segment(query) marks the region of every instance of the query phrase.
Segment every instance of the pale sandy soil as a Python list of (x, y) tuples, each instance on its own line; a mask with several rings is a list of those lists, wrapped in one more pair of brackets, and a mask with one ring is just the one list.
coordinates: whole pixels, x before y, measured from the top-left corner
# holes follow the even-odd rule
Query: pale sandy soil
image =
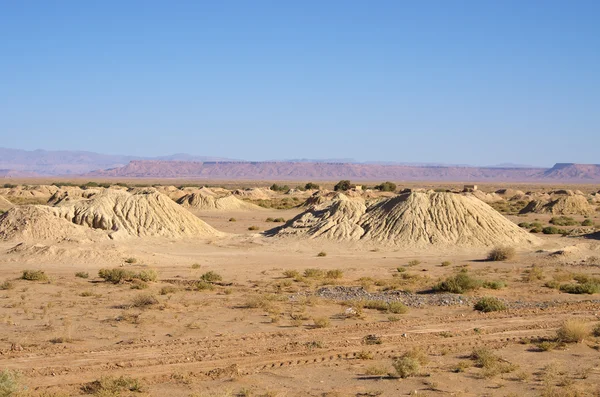
[[(519, 250), (517, 257), (506, 262), (484, 262), (487, 249), (406, 251), (368, 245), (266, 238), (257, 233), (278, 225), (264, 220), (268, 217), (292, 218), (300, 209), (237, 213), (201, 212), (194, 213), (212, 226), (231, 235), (210, 240), (177, 240), (142, 238), (96, 243), (62, 243), (51, 246), (23, 247), (19, 252), (7, 253), (16, 243), (0, 243), (0, 281), (11, 280), (13, 288), (0, 291), (0, 368), (20, 371), (25, 395), (248, 396), (596, 396), (600, 382), (600, 338), (589, 336), (584, 342), (563, 345), (549, 351), (539, 351), (534, 342), (554, 337), (563, 320), (574, 318), (585, 321), (590, 329), (600, 322), (600, 295), (571, 295), (544, 286), (545, 282), (564, 278), (568, 272), (600, 276), (600, 262), (592, 264), (594, 256), (600, 258), (600, 240), (542, 235), (544, 245)], [(390, 286), (415, 293), (429, 290), (440, 278), (452, 275), (463, 267), (480, 280), (504, 280), (508, 287), (498, 290), (482, 289), (464, 294), (466, 304), (413, 306), (403, 315), (364, 308), (360, 318), (344, 316), (352, 302), (340, 302), (312, 296), (323, 285), (363, 286), (373, 293)], [(147, 289), (132, 289), (132, 283), (110, 284), (97, 277), (99, 269), (119, 267), (133, 270), (156, 269), (159, 281), (148, 283)], [(393, 359), (416, 347), (428, 358), (417, 375), (404, 379), (394, 378)], [(139, 379), (140, 391), (92, 391), (90, 381), (122, 376)], [(478, 346), (491, 349), (508, 369), (504, 374), (477, 367), (470, 356)], [(497, 296), (509, 303), (509, 310), (484, 314), (474, 310), (471, 301), (482, 296)], [(344, 271), (341, 279), (305, 278), (297, 282), (282, 275), (288, 269), (302, 273), (309, 268)], [(194, 287), (200, 276), (211, 270), (223, 276), (212, 290), (199, 291)], [(50, 278), (50, 283), (19, 279), (24, 269), (42, 269)], [(136, 296), (152, 294), (157, 303), (141, 308), (130, 306)], [(533, 264), (543, 268), (540, 278), (526, 279)], [(517, 222), (548, 218), (544, 214), (509, 218)], [(567, 247), (566, 254), (553, 256), (549, 253)], [(76, 272), (89, 272), (89, 279), (75, 277)], [(375, 335), (379, 344), (369, 344), (367, 335)], [(173, 286), (175, 290), (161, 295), (161, 288)], [(314, 325), (326, 317), (324, 329)], [(125, 263), (127, 258), (136, 258), (135, 264)], [(257, 226), (259, 231), (248, 231), (249, 226)], [(414, 259), (421, 263), (407, 266)]]

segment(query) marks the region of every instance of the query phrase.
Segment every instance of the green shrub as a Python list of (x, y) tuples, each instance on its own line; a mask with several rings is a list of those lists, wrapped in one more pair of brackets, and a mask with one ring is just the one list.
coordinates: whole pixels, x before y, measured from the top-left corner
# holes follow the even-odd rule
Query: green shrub
[(200, 278), (201, 280), (206, 282), (211, 283), (222, 281), (222, 276), (217, 273), (213, 271), (211, 271), (204, 273)]
[(593, 220), (589, 219), (585, 219), (581, 224), (581, 225), (586, 227), (590, 226), (594, 226), (594, 224)]
[(559, 216), (561, 217), (554, 217), (550, 219), (549, 223), (553, 225), (560, 226), (572, 226), (580, 224), (574, 219), (573, 218), (564, 216)]
[(564, 235), (568, 233), (568, 232), (562, 229), (558, 228), (554, 226), (547, 226), (549, 227), (545, 227), (542, 229), (542, 233), (545, 234), (551, 235), (554, 234), (560, 234)]
[(404, 313), (408, 312), (408, 307), (402, 303), (400, 302), (390, 302), (388, 305), (388, 311), (394, 314), (404, 314)]
[(340, 180), (334, 187), (334, 191), (346, 191), (355, 187), (349, 180)]
[(305, 190), (319, 190), (320, 188), (320, 186), (314, 183), (310, 182), (304, 186)]
[(502, 301), (497, 298), (493, 297), (483, 297), (476, 302), (474, 306), (475, 310), (483, 312), (490, 312), (506, 310), (507, 309), (506, 305)]
[(273, 222), (278, 223), (285, 223), (286, 220), (282, 217), (278, 217), (278, 218), (273, 219)]
[(158, 276), (157, 272), (153, 269), (145, 269), (140, 272), (137, 276), (138, 279), (145, 282), (154, 282), (157, 280)]
[(373, 188), (376, 190), (378, 190), (384, 192), (392, 192), (396, 191), (397, 186), (394, 183), (387, 181), (379, 185), (377, 185)]
[(531, 224), (526, 222), (522, 222), (517, 225), (522, 228), (529, 229), (531, 226)]
[(104, 377), (99, 380), (87, 384), (82, 387), (85, 394), (91, 394), (100, 397), (111, 397), (125, 395), (121, 392), (143, 392), (143, 387), (141, 383), (138, 379), (122, 376), (120, 377)]
[(416, 266), (417, 266), (422, 263), (420, 262), (422, 261), (414, 259), (416, 260), (412, 260), (407, 263), (407, 266), (411, 267)]
[(22, 273), (22, 279), (30, 281), (42, 281), (46, 282), (50, 280), (43, 270), (24, 270)]
[(257, 226), (252, 226), (248, 227), (249, 232), (250, 231), (254, 231), (259, 230), (259, 227)]
[(475, 290), (479, 288), (483, 285), (482, 281), (474, 278), (469, 275), (465, 272), (461, 272), (456, 275), (450, 277), (434, 286), (435, 291), (455, 293), (461, 294), (471, 290)]
[(270, 190), (278, 192), (288, 192), (290, 189), (291, 188), (287, 185), (279, 186), (281, 185), (273, 184), (270, 188)]
[(106, 281), (111, 283), (116, 284), (123, 282), (131, 282), (135, 280), (140, 280), (146, 282), (153, 281), (157, 281), (157, 272), (152, 269), (145, 269), (138, 273), (127, 269), (122, 268), (118, 268), (108, 269), (104, 268), (99, 270), (98, 276)]
[(76, 277), (85, 279), (89, 278), (89, 273), (87, 272), (76, 272), (75, 275)]
[(320, 252), (316, 255), (319, 257), (323, 257), (327, 256), (327, 253), (323, 251)]
[(516, 254), (515, 248), (510, 247), (496, 247), (488, 253), (487, 260), (490, 261), (504, 261), (512, 259)]
[(201, 280), (202, 281), (198, 281), (196, 285), (196, 289), (200, 291), (210, 290), (214, 290), (214, 288), (215, 288), (213, 284), (209, 282)]
[(128, 264), (133, 264), (137, 263), (137, 259), (133, 257), (128, 257), (130, 258), (126, 258), (125, 261)]
[(443, 261), (441, 264), (442, 267), (447, 267), (451, 265), (452, 263), (449, 261)]
[(572, 294), (595, 294), (600, 292), (600, 284), (589, 282), (579, 284), (564, 284), (560, 286), (560, 290), (567, 293)]
[(266, 218), (265, 222), (274, 222), (274, 218), (270, 217)]
[(195, 269), (200, 269), (201, 267), (202, 266), (198, 263), (193, 263), (195, 264), (192, 264), (191, 268), (197, 270)]

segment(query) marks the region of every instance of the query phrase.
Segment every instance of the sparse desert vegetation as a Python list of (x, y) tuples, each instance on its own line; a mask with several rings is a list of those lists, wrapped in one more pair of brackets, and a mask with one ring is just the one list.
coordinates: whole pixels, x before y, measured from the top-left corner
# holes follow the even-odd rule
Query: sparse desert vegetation
[[(206, 212), (211, 227), (229, 233), (202, 238), (144, 237), (73, 241), (7, 242), (0, 256), (6, 269), (0, 284), (1, 305), (0, 358), (12, 372), (5, 372), (6, 384), (17, 392), (43, 396), (82, 395), (162, 395), (167, 389), (173, 397), (196, 395), (298, 395), (297, 390), (315, 390), (315, 395), (330, 393), (334, 385), (341, 395), (396, 395), (398, 387), (425, 395), (468, 390), (474, 395), (554, 395), (575, 390), (592, 390), (600, 378), (592, 369), (600, 336), (593, 303), (600, 291), (596, 239), (541, 233), (542, 228), (552, 227), (571, 232), (596, 218), (568, 215), (573, 221), (548, 214), (513, 215), (509, 224), (491, 234), (477, 234), (478, 238), (492, 238), (494, 233), (515, 233), (517, 239), (540, 238), (540, 244), (509, 243), (462, 247), (434, 245), (402, 247), (391, 240), (345, 241), (346, 231), (359, 230), (343, 216), (359, 209), (360, 191), (351, 186), (333, 219), (314, 218), (334, 211), (327, 203), (314, 213), (297, 195), (315, 194), (300, 189), (260, 191), (243, 201), (265, 200), (262, 209)], [(390, 200), (384, 207), (373, 206), (360, 217), (371, 218), (378, 211), (390, 211), (395, 202)], [(363, 185), (376, 202), (393, 195), (387, 188), (375, 191)], [(315, 239), (302, 233), (322, 221), (326, 226)], [(265, 221), (273, 228), (257, 235), (246, 230)], [(421, 208), (406, 205), (411, 193), (404, 193), (403, 212)], [(371, 232), (384, 222), (378, 214), (376, 222), (367, 222)], [(323, 183), (317, 197), (334, 187)], [(91, 185), (86, 187), (86, 195), (99, 188)], [(182, 186), (186, 194), (199, 187)], [(282, 228), (291, 234), (273, 236)], [(35, 353), (35, 362), (21, 359)], [(452, 188), (436, 187), (443, 195)], [(294, 206), (276, 209), (284, 201)], [(430, 241), (448, 236), (437, 233)], [(491, 390), (488, 384), (503, 386)]]

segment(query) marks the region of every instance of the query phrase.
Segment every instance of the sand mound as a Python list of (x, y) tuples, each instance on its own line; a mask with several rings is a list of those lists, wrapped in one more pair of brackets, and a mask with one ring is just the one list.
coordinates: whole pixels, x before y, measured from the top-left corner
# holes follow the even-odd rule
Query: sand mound
[(101, 189), (87, 189), (85, 190), (78, 187), (70, 187), (68, 188), (63, 188), (54, 193), (50, 198), (47, 203), (47, 204), (51, 206), (64, 205), (73, 201), (77, 201), (85, 199), (88, 199), (101, 192)]
[(106, 239), (106, 235), (81, 226), (75, 225), (64, 219), (57, 217), (54, 209), (46, 206), (29, 205), (14, 207), (0, 216), (0, 240), (53, 241), (71, 240), (78, 241), (87, 240)]
[(301, 204), (300, 207), (310, 207), (322, 204), (330, 201), (340, 194), (340, 193), (329, 191), (316, 191)]
[(363, 200), (353, 200), (342, 194), (336, 192), (336, 196), (331, 200), (319, 205), (315, 205), (311, 207), (306, 211), (290, 221), (277, 231), (277, 235), (300, 235), (307, 236), (311, 238), (322, 237), (337, 240), (359, 240), (365, 231), (359, 225), (361, 216), (366, 212), (366, 206)]
[(531, 202), (519, 212), (523, 214), (530, 213), (545, 213), (557, 215), (593, 215), (595, 212), (594, 206), (590, 205), (584, 196), (576, 195), (562, 195), (557, 198), (547, 201), (535, 200)]
[(516, 196), (522, 196), (526, 194), (522, 191), (509, 188), (507, 189), (500, 189), (495, 191), (495, 193), (503, 196), (506, 198), (510, 198)]
[(517, 245), (537, 243), (538, 239), (520, 228), (477, 198), (450, 193), (417, 193), (413, 192), (378, 201), (368, 207), (358, 200), (352, 200), (342, 195), (332, 201), (312, 207), (281, 227), (267, 232), (268, 235), (305, 235), (311, 238), (323, 237), (341, 241), (353, 241), (360, 240), (405, 247), (422, 247), (432, 245), (444, 246), (481, 247), (504, 245)]
[(504, 198), (499, 195), (495, 193), (487, 193), (479, 190), (475, 190), (475, 191), (463, 194), (467, 196), (471, 195), (486, 203), (491, 203), (495, 202), (504, 201)]
[(206, 194), (205, 192), (196, 192), (182, 197), (176, 202), (186, 208), (192, 208), (205, 211), (254, 211), (263, 210), (263, 208), (239, 199), (233, 195), (218, 198), (213, 195)]
[(8, 210), (14, 206), (10, 201), (5, 198), (1, 196), (0, 197), (0, 211), (2, 211), (4, 212)]
[(40, 198), (49, 197), (57, 191), (58, 187), (51, 185), (25, 185), (9, 188), (4, 188), (0, 189), (0, 194), (7, 196), (15, 197), (34, 198)]
[(221, 235), (222, 234), (177, 204), (165, 195), (158, 192), (154, 189), (145, 189), (132, 193), (107, 189), (89, 199), (74, 202), (54, 209), (62, 217), (76, 224), (109, 231), (111, 238), (135, 236), (141, 237), (150, 236), (159, 236), (172, 238), (181, 237), (205, 237)]
[(267, 200), (272, 198), (274, 192), (267, 188), (253, 188), (244, 190), (238, 189), (233, 192), (234, 195), (250, 199), (257, 200)]

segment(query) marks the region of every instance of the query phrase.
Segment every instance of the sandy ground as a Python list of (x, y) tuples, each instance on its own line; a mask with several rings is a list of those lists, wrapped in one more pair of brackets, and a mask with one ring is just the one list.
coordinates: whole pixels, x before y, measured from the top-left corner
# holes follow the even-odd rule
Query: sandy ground
[[(195, 213), (212, 226), (231, 235), (221, 239), (199, 240), (133, 239), (92, 244), (61, 243), (54, 246), (23, 246), (11, 253), (15, 243), (0, 243), (0, 282), (7, 280), (12, 284), (0, 292), (0, 368), (19, 371), (23, 395), (252, 396), (596, 396), (600, 382), (600, 338), (589, 335), (582, 343), (564, 344), (543, 352), (536, 342), (553, 340), (562, 321), (573, 318), (585, 321), (590, 330), (600, 321), (600, 296), (567, 294), (544, 286), (549, 281), (571, 279), (572, 274), (600, 275), (600, 240), (543, 235), (544, 245), (519, 251), (515, 258), (505, 262), (485, 262), (486, 250), (433, 250), (409, 251), (372, 246), (291, 239), (268, 239), (257, 234), (278, 224), (264, 221), (268, 217), (289, 219), (300, 212), (296, 209), (238, 213)], [(385, 289), (408, 291), (411, 295), (406, 314), (366, 308), (354, 315), (355, 302), (323, 298), (315, 294), (321, 287), (360, 286), (373, 293), (384, 293)], [(483, 281), (503, 280), (508, 287), (496, 290), (482, 288), (446, 302), (427, 292), (440, 279), (454, 274), (462, 268)], [(118, 268), (136, 271), (156, 269), (158, 282), (111, 284), (96, 276), (101, 268)], [(415, 375), (404, 379), (395, 376), (394, 359), (416, 348), (425, 359)], [(496, 296), (508, 303), (509, 310), (490, 313), (475, 312), (472, 302), (483, 296)], [(284, 271), (313, 269), (342, 270), (342, 278), (310, 277), (285, 277)], [(480, 368), (472, 357), (473, 350), (484, 347), (497, 356), (498, 366)], [(223, 277), (209, 289), (198, 290), (195, 285), (202, 275), (212, 270)], [(49, 282), (19, 279), (24, 269), (42, 269), (50, 278)], [(150, 305), (135, 307), (136, 298), (151, 295)], [(120, 377), (130, 381), (125, 387), (110, 381)], [(512, 217), (515, 222), (540, 218), (540, 216)], [(530, 277), (533, 264), (541, 271), (538, 277)], [(89, 278), (76, 277), (75, 272), (89, 273)], [(551, 253), (565, 248), (560, 256)]]

